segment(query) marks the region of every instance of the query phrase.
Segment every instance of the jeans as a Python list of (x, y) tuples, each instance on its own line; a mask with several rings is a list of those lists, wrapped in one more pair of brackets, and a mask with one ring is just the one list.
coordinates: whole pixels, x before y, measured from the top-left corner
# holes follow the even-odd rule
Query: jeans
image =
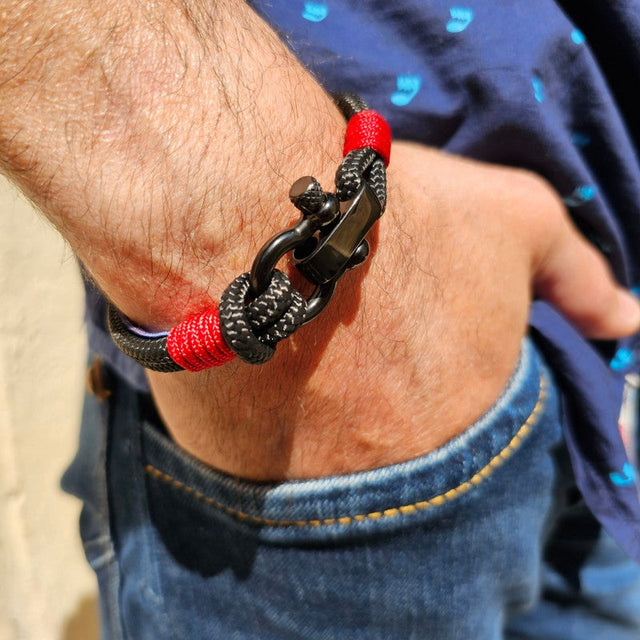
[(459, 436), (427, 456), (381, 469), (335, 477), (276, 483), (247, 482), (219, 472), (195, 460), (169, 439), (147, 394), (136, 393), (114, 374), (106, 371), (110, 396), (101, 402), (88, 395), (79, 454), (63, 478), (64, 487), (85, 501), (80, 524), (87, 556), (98, 575), (104, 638), (145, 640), (205, 638), (231, 640), (345, 639), (388, 640), (392, 639), (481, 640), (508, 638), (639, 640), (640, 636), (640, 568), (629, 562), (587, 512), (575, 490), (560, 430), (560, 397), (552, 375), (532, 342), (526, 339), (515, 374), (491, 410)]

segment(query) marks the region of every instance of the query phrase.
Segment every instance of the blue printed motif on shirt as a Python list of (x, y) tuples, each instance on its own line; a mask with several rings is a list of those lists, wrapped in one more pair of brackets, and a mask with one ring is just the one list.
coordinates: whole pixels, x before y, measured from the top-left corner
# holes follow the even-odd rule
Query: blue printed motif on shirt
[(613, 483), (618, 486), (629, 486), (635, 483), (636, 474), (636, 470), (631, 464), (626, 462), (620, 472), (612, 472), (608, 475)]
[(311, 22), (321, 22), (328, 16), (329, 8), (325, 3), (315, 2), (305, 2), (302, 17)]
[(397, 89), (391, 96), (390, 100), (393, 105), (402, 107), (408, 105), (414, 98), (420, 90), (422, 81), (420, 76), (416, 75), (397, 75)]
[(474, 13), (472, 9), (467, 7), (450, 7), (450, 18), (446, 25), (446, 30), (450, 33), (459, 33), (465, 30), (471, 23), (474, 17)]
[(584, 33), (578, 29), (576, 28), (572, 31), (571, 36), (571, 38), (574, 44), (579, 45), (584, 43), (586, 39)]
[(563, 198), (564, 203), (569, 207), (578, 207), (592, 200), (596, 197), (598, 191), (596, 185), (578, 185), (570, 195)]
[(626, 369), (633, 364), (634, 360), (634, 355), (632, 350), (625, 348), (620, 348), (615, 354), (613, 358), (610, 363), (610, 367), (614, 370), (619, 371)]
[(531, 80), (535, 100), (540, 103), (544, 102), (546, 98), (546, 94), (544, 84), (541, 78), (534, 76)]

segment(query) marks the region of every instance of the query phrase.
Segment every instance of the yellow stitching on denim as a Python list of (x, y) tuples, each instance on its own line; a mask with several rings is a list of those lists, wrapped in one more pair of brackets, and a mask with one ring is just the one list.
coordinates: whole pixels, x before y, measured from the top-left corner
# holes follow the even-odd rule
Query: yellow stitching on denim
[(307, 520), (276, 520), (245, 513), (227, 506), (207, 496), (149, 464), (144, 467), (146, 474), (178, 490), (188, 494), (200, 501), (244, 522), (248, 521), (258, 526), (283, 527), (318, 527), (336, 524), (345, 526), (357, 522), (397, 517), (401, 515), (411, 515), (435, 506), (439, 506), (453, 500), (483, 482), (517, 450), (530, 433), (544, 407), (547, 396), (547, 379), (541, 374), (538, 399), (530, 415), (504, 449), (497, 454), (480, 470), (466, 481), (442, 494), (429, 499), (380, 511), (343, 517)]
[(404, 505), (399, 507), (399, 510), (401, 514), (405, 515), (407, 514), (411, 514), (415, 513), (416, 509), (415, 505), (411, 504), (413, 505)]

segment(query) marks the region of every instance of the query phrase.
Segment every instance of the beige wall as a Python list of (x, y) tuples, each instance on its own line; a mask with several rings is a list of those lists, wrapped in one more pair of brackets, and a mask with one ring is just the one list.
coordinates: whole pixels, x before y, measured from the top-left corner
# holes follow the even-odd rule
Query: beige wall
[(93, 640), (96, 636), (96, 589), (94, 575), (85, 563), (77, 531), (79, 503), (59, 490), (59, 478), (73, 455), (77, 436), (84, 382), (85, 338), (82, 317), (82, 291), (75, 263), (69, 250), (55, 233), (7, 183), (0, 178), (0, 640)]

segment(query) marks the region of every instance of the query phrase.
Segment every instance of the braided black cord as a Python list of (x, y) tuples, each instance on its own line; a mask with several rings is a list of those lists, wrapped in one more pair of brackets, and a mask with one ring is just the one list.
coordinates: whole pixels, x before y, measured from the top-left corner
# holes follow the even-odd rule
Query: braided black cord
[(341, 111), (347, 120), (351, 119), (356, 113), (369, 109), (367, 104), (358, 94), (344, 93), (334, 94), (333, 97), (335, 103)]
[[(369, 148), (352, 150), (343, 160), (336, 173), (336, 193), (339, 200), (344, 201), (352, 199), (360, 189), (364, 179), (371, 186), (379, 200), (383, 211), (386, 205), (386, 172), (384, 161), (376, 152)], [(361, 111), (369, 109), (367, 103), (355, 94), (338, 94), (333, 97), (336, 104), (348, 120)]]
[(379, 200), (383, 210), (386, 205), (386, 171), (384, 162), (376, 152), (368, 147), (351, 151), (344, 159), (336, 174), (336, 192), (339, 200), (344, 201), (350, 200), (358, 193), (364, 179), (371, 186)]
[(172, 360), (167, 350), (167, 337), (148, 338), (137, 335), (128, 328), (120, 313), (115, 306), (109, 303), (107, 309), (108, 328), (113, 341), (121, 351), (135, 360), (144, 367), (159, 372), (169, 372), (182, 371), (183, 368)]

